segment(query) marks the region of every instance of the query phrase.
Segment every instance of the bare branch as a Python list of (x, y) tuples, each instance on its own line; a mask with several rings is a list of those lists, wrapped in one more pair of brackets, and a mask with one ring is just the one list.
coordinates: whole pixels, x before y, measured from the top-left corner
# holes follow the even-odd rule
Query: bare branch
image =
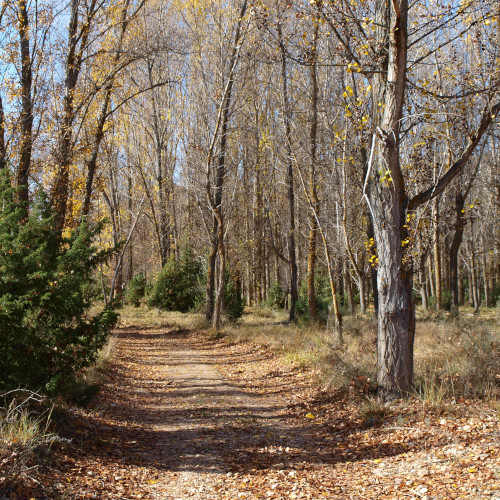
[(434, 186), (418, 194), (411, 199), (408, 205), (408, 211), (415, 211), (419, 206), (441, 194), (450, 183), (460, 172), (465, 165), (479, 143), (482, 137), (500, 110), (500, 101), (492, 107), (487, 106), (483, 113), (481, 121), (476, 133), (469, 139), (469, 143), (462, 155), (438, 181)]

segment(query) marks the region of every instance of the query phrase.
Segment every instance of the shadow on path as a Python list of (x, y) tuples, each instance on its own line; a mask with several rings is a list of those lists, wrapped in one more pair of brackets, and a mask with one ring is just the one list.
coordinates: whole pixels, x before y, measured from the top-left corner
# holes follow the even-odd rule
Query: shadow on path
[[(373, 446), (361, 443), (354, 448), (345, 445), (351, 433), (359, 430), (359, 422), (340, 417), (321, 424), (300, 417), (294, 418), (284, 398), (252, 387), (232, 386), (219, 371), (230, 365), (239, 365), (249, 358), (256, 359), (260, 355), (254, 351), (233, 356), (224, 352), (214, 355), (212, 349), (197, 345), (200, 341), (186, 332), (127, 328), (118, 333), (119, 345), (110, 379), (86, 421), (87, 431), (94, 430), (99, 439), (96, 445), (91, 439), (84, 452), (106, 460), (110, 459), (125, 464), (174, 472), (245, 472), (270, 468), (287, 469), (317, 464), (333, 464), (337, 462), (351, 462), (369, 457), (392, 456), (406, 452), (408, 447), (401, 445)], [(260, 375), (249, 373), (249, 379), (258, 379)], [(411, 445), (426, 446), (424, 442)]]

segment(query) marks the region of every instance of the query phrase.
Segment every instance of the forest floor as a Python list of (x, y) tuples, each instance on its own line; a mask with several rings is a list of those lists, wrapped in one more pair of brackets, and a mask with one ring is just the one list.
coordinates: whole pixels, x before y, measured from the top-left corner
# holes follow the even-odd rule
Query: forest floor
[(364, 381), (353, 381), (352, 389), (358, 396), (317, 388), (309, 373), (263, 345), (209, 338), (196, 331), (165, 325), (129, 325), (117, 329), (116, 347), (99, 394), (86, 409), (69, 407), (58, 419), (61, 423), (57, 433), (71, 441), (54, 448), (51, 463), (28, 473), (23, 484), (9, 493), (6, 498), (14, 499), (260, 499), (327, 498), (366, 499), (405, 498), (409, 499), (500, 498), (500, 434), (498, 409), (489, 403), (460, 399), (436, 406), (423, 404), (418, 398), (385, 406), (378, 405), (371, 395), (362, 394)]

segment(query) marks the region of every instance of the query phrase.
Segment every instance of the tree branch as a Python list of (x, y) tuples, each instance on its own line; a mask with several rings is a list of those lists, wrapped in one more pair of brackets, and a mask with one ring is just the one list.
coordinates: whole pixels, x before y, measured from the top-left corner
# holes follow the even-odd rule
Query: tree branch
[(411, 199), (408, 205), (408, 211), (415, 211), (419, 206), (426, 202), (431, 200), (441, 194), (450, 183), (460, 172), (470, 157), (490, 125), (493, 121), (500, 110), (500, 101), (492, 107), (487, 106), (483, 113), (482, 119), (475, 135), (470, 138), (468, 146), (462, 155), (439, 180), (434, 186), (418, 194)]

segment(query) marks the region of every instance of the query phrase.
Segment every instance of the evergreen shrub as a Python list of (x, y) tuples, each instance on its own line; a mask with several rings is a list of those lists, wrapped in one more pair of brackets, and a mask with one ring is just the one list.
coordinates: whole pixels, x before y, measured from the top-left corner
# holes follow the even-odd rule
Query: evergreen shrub
[[(329, 308), (332, 302), (331, 290), (328, 277), (325, 273), (321, 275), (318, 271), (315, 276), (316, 309), (319, 322), (320, 321), (326, 323), (328, 318)], [(308, 290), (307, 281), (305, 280), (300, 283), (298, 291), (298, 296), (296, 312), (298, 317), (301, 322), (307, 322), (311, 319), (309, 318), (308, 299)]]
[(142, 271), (133, 277), (128, 284), (125, 294), (125, 298), (128, 304), (132, 304), (136, 307), (140, 306), (141, 299), (145, 297), (147, 286), (147, 282), (145, 274)]
[(238, 277), (227, 272), (225, 292), (223, 301), (224, 307), (224, 312), (227, 318), (231, 322), (235, 322), (243, 315), (244, 307), (244, 301), (241, 292), (241, 288)]
[(152, 289), (148, 302), (151, 307), (156, 307), (162, 310), (173, 311), (187, 312), (191, 310), (200, 302), (203, 291), (201, 283), (203, 273), (201, 263), (195, 256), (189, 243), (185, 243), (181, 249), (181, 254), (178, 260), (172, 255), (158, 275)]
[(275, 281), (271, 285), (268, 290), (268, 293), (265, 305), (272, 308), (284, 308), (285, 304), (285, 294), (279, 282)]
[(57, 393), (74, 378), (77, 371), (91, 364), (96, 358), (118, 316), (110, 309), (105, 309), (94, 317), (86, 318), (91, 304), (86, 291), (92, 282), (92, 273), (108, 254), (100, 252), (92, 245), (92, 239), (101, 231), (102, 225), (92, 229), (84, 223), (68, 237), (62, 236), (56, 228), (52, 212), (44, 192), (38, 194), (28, 217), (25, 208), (17, 200), (7, 172), (1, 175), (0, 186), (0, 390), (4, 391), (19, 387), (51, 393)]

